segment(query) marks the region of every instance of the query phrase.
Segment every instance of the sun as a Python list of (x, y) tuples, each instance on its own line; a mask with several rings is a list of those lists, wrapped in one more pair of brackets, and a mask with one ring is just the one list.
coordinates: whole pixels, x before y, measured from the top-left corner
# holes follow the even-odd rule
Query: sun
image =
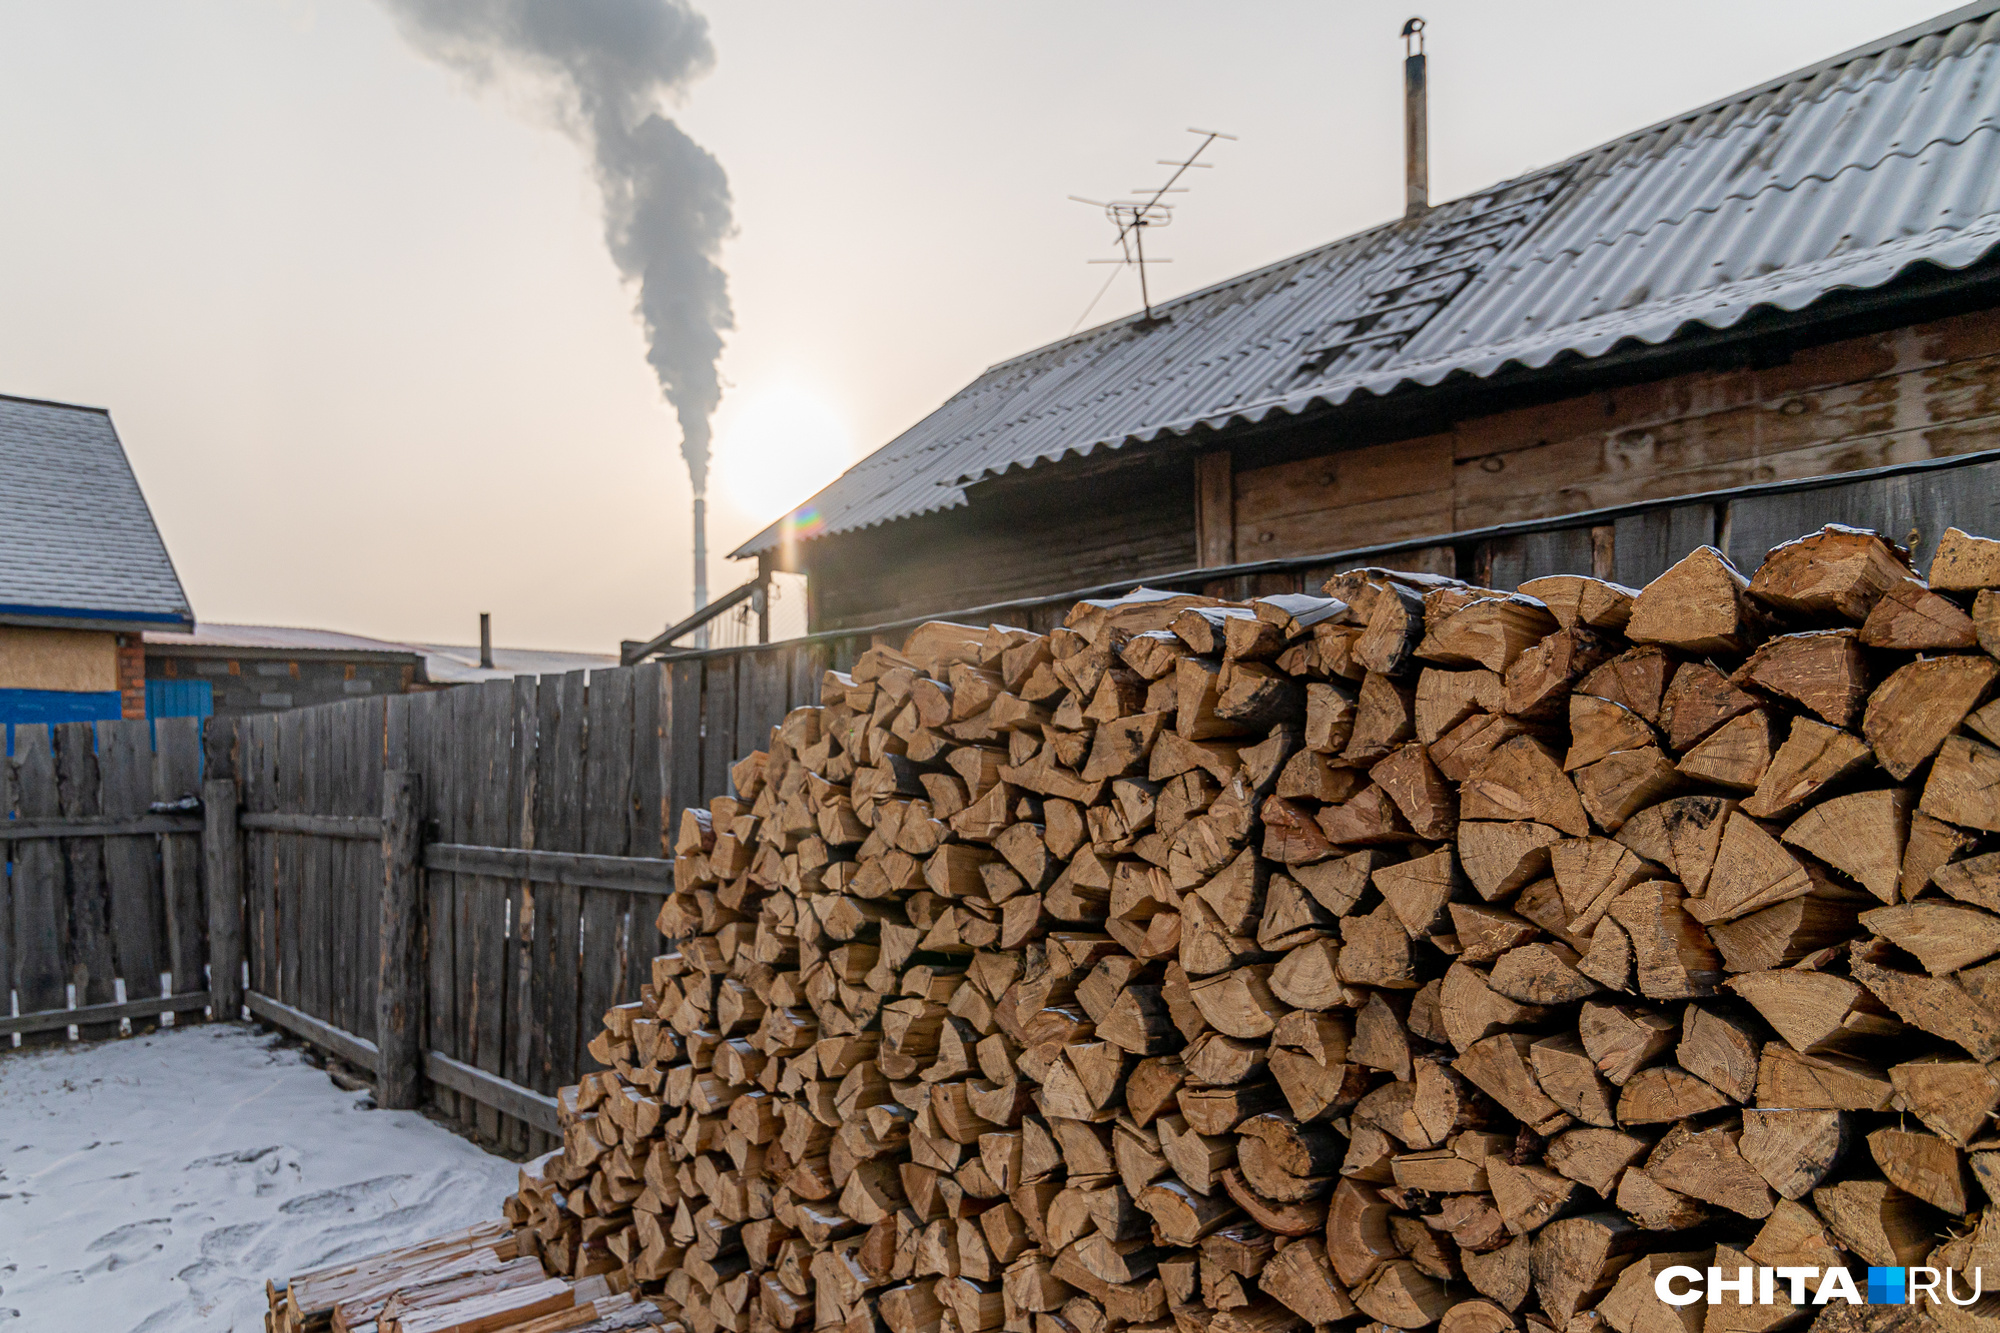
[(852, 433), (844, 420), (824, 400), (798, 384), (780, 382), (732, 396), (717, 417), (713, 464), (720, 489), (732, 505), (760, 523), (777, 519), (843, 472), (853, 461)]

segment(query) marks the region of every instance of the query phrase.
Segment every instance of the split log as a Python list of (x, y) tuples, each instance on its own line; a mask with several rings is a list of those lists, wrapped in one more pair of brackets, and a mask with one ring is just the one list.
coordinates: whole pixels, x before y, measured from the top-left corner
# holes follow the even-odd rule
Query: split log
[(1869, 696), (1862, 730), (1883, 769), (1899, 781), (1906, 779), (1926, 762), (1984, 699), (2000, 674), (2000, 664), (1987, 657), (1949, 656), (1914, 661), (1895, 672)]
[(1924, 652), (1950, 651), (1981, 646), (1971, 617), (1951, 601), (1927, 588), (1912, 576), (1892, 585), (1874, 605), (1860, 631), (1861, 642), (1867, 647), (1899, 651)]
[(1969, 591), (2000, 586), (2000, 542), (1972, 536), (1955, 527), (1947, 527), (1938, 544), (1927, 578), (1930, 587), (1947, 591)]
[(1907, 551), (1894, 547), (1872, 532), (1830, 524), (1818, 532), (1771, 549), (1751, 579), (1747, 590), (1755, 600), (1791, 618), (1819, 621), (1831, 618), (1860, 623), (1886, 593), (1911, 577)]
[(1865, 701), (1869, 698), (1868, 670), (1855, 630), (1817, 630), (1784, 635), (1765, 641), (1731, 678), (1733, 684), (1750, 686), (1800, 704), (1834, 727), (1849, 728), (1860, 720)]

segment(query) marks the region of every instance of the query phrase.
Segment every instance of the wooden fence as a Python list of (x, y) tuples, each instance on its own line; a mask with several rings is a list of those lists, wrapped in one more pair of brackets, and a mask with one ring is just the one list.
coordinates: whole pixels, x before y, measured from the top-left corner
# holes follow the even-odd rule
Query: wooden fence
[[(847, 666), (877, 635), (899, 641), (904, 625), (814, 635), (780, 644), (692, 653), (627, 668), (489, 683), (432, 694), (363, 700), (244, 719), (177, 720), (17, 727), (1, 793), (8, 872), (0, 887), (0, 968), (13, 992), (0, 1036), (76, 1029), (91, 1037), (158, 1013), (249, 1010), (363, 1066), (380, 1069), (392, 1103), (403, 1049), (416, 1053), (438, 1108), (515, 1151), (538, 1147), (553, 1124), (553, 1093), (595, 1065), (584, 1048), (606, 1007), (636, 998), (661, 943), (652, 922), (671, 877), (670, 846), (677, 810), (727, 792), (729, 767), (793, 707), (816, 702), (821, 672)], [(1147, 582), (1235, 595), (1314, 589), (1329, 571), (1364, 562), (1430, 566), (1503, 589), (1548, 573), (1591, 573), (1642, 584), (1696, 544), (1715, 542), (1747, 568), (1771, 545), (1832, 520), (1876, 528), (1927, 553), (1946, 524), (2000, 533), (2000, 454), (1776, 487), (1760, 487), (1472, 535), (1445, 547), (1413, 543), (1221, 571), (1187, 571)], [(1077, 593), (956, 612), (950, 618), (1051, 628)], [(396, 792), (408, 791), (416, 828), (399, 843)], [(409, 908), (393, 892), (385, 912), (384, 884), (407, 883)], [(184, 807), (198, 789), (210, 797), (200, 815)], [(411, 976), (395, 965), (407, 941)]]
[(636, 998), (662, 942), (652, 923), (671, 882), (671, 843), (677, 810), (726, 791), (728, 765), (796, 705), (816, 700), (826, 650), (771, 647), (693, 660), (480, 684), (440, 693), (358, 701), (239, 720), (217, 756), (240, 790), (250, 1009), (365, 1065), (378, 1063), (385, 773), (412, 774), (422, 835), (422, 1046), (440, 1108), (517, 1151), (531, 1147), (530, 1128), (552, 1125), (553, 1092), (595, 1066), (584, 1049), (607, 1007)]
[(81, 1037), (113, 1035), (122, 1020), (200, 1011), (209, 1001), (205, 962), (205, 903), (200, 880), (200, 816), (190, 808), (156, 814), (196, 797), (202, 770), (197, 719), (165, 720), (15, 726), (11, 755), (0, 777), (0, 838), (6, 846), (6, 876), (0, 880), (0, 975), (8, 981), (7, 1009), (0, 1013), (0, 1033), (18, 1045), (23, 1035), (77, 1028)]

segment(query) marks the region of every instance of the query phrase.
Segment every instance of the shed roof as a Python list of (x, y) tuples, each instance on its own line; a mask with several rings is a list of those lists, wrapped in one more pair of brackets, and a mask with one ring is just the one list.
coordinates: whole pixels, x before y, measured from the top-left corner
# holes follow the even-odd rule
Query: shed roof
[(238, 653), (346, 658), (368, 657), (386, 661), (422, 661), (425, 681), (436, 684), (458, 684), (491, 680), (507, 680), (519, 675), (558, 674), (578, 670), (596, 671), (619, 665), (617, 654), (493, 647), (493, 668), (479, 666), (479, 647), (388, 641), (324, 629), (206, 622), (189, 632), (147, 632), (143, 639), (148, 648), (169, 656), (226, 656)]
[(145, 646), (165, 652), (202, 655), (225, 655), (233, 652), (365, 655), (377, 657), (414, 659), (424, 651), (413, 645), (328, 630), (310, 628), (205, 622), (188, 632), (147, 632), (144, 636)]
[(0, 621), (124, 629), (192, 625), (192, 610), (107, 410), (0, 395)]
[(1155, 306), (1161, 322), (1131, 315), (994, 366), (939, 408), (732, 553), (743, 558), (773, 549), (788, 531), (802, 541), (967, 504), (966, 485), (1013, 469), (1341, 404), (1356, 396), (1605, 354), (1624, 345), (1663, 343), (1694, 326), (1725, 330), (1761, 307), (1794, 312), (1837, 290), (1881, 287), (1920, 262), (1957, 270), (1985, 259), (2000, 240), (2000, 0), (1985, 0), (1488, 189)]

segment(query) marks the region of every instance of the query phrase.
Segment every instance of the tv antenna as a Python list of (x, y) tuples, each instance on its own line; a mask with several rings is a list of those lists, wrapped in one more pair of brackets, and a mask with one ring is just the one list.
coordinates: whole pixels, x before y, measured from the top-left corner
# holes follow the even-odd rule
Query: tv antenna
[[(1140, 281), (1145, 325), (1162, 322), (1152, 311), (1146, 265), (1173, 262), (1167, 258), (1144, 254), (1144, 234), (1148, 228), (1170, 226), (1175, 205), (1164, 200), (1168, 194), (1186, 193), (1189, 187), (1177, 184), (1184, 175), (1194, 169), (1211, 169), (1213, 164), (1197, 160), (1217, 139), (1235, 141), (1238, 136), (1190, 127), (1189, 133), (1202, 136), (1199, 144), (1183, 159), (1159, 159), (1158, 164), (1174, 168), (1165, 183), (1149, 191), (1143, 186), (1133, 190), (1134, 198), (1103, 201), (1072, 195), (1068, 198), (1102, 209), (1116, 229), (1115, 242), (1121, 251), (1118, 257), (1091, 259), (1087, 263), (1116, 265), (1119, 269), (1136, 267)], [(1117, 275), (1115, 270), (1076, 323), (1079, 328)]]

